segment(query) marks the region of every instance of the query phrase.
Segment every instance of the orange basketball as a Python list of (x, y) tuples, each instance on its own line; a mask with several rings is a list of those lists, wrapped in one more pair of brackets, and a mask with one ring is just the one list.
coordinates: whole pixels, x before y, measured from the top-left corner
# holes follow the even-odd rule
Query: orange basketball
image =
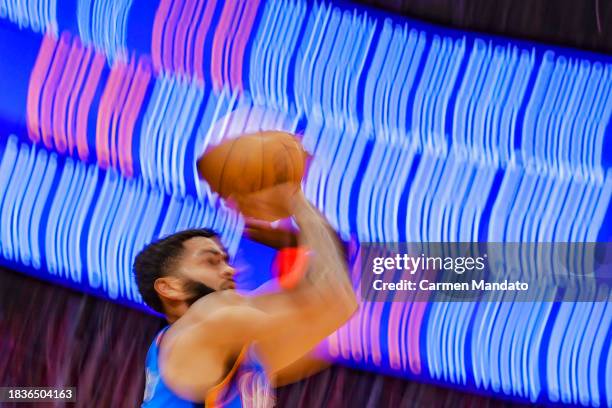
[(226, 199), (232, 194), (250, 194), (282, 183), (291, 182), (300, 183), (304, 174), (306, 154), (298, 139), (290, 133), (279, 131), (263, 131), (252, 134), (246, 134), (236, 138), (227, 140), (218, 145), (209, 148), (198, 161), (197, 166), (200, 177), (207, 181), (213, 191)]

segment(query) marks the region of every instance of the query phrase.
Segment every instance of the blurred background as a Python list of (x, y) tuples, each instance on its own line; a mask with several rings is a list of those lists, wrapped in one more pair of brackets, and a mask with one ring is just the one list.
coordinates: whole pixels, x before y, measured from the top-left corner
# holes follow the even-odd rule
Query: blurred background
[[(302, 185), (307, 196), (322, 211), (343, 238), (356, 237), (362, 242), (475, 241), (504, 242), (609, 242), (612, 235), (612, 147), (612, 3), (608, 1), (452, 1), (158, 0), (0, 0), (0, 386), (77, 386), (78, 406), (136, 406), (142, 400), (145, 352), (163, 321), (143, 304), (130, 271), (134, 255), (151, 240), (188, 227), (215, 227), (239, 268), (238, 286), (249, 290), (272, 277), (273, 250), (241, 238), (243, 221), (196, 177), (195, 160), (205, 148), (231, 136), (263, 129), (281, 129), (299, 134), (313, 159)], [(357, 316), (322, 345), (335, 367), (315, 377), (279, 390), (279, 405), (294, 407), (498, 406), (522, 404), (612, 406), (612, 302), (517, 302), (509, 295), (488, 303), (364, 302)]]

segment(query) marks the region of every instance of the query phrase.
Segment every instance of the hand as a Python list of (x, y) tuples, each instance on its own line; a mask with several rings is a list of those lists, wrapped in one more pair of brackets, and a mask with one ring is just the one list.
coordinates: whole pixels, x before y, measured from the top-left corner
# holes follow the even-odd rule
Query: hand
[(298, 243), (297, 233), (289, 226), (282, 226), (274, 227), (271, 223), (259, 220), (247, 218), (246, 220), (244, 232), (245, 236), (255, 241), (278, 250), (287, 247), (296, 247)]
[(296, 204), (304, 200), (300, 185), (296, 183), (284, 183), (252, 193), (246, 194), (232, 194), (228, 199), (244, 216), (266, 221), (274, 221), (292, 216)]

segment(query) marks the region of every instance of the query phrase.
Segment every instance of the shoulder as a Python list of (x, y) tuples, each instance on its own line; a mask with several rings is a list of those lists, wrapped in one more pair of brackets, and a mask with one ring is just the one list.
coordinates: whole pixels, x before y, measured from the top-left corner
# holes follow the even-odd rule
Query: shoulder
[(233, 290), (225, 290), (208, 295), (197, 301), (192, 305), (181, 319), (184, 323), (186, 327), (190, 327), (198, 333), (197, 326), (209, 333), (214, 332), (217, 338), (223, 337), (221, 333), (215, 330), (222, 326), (226, 332), (233, 323), (240, 325), (242, 320), (248, 317), (251, 308), (249, 298), (244, 296)]
[(184, 346), (184, 343), (192, 341), (199, 344), (212, 344), (217, 343), (219, 339), (223, 337), (223, 331), (216, 330), (219, 325), (228, 311), (230, 311), (245, 304), (245, 298), (233, 290), (220, 291), (205, 296), (192, 304), (182, 317), (173, 323), (164, 334), (160, 345), (160, 349), (172, 349), (178, 343)]

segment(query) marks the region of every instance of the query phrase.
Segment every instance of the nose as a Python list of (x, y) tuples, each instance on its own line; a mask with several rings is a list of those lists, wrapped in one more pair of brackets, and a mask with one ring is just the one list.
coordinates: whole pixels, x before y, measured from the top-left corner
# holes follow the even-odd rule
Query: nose
[(221, 276), (225, 279), (233, 279), (233, 277), (235, 274), (235, 269), (229, 265), (227, 265), (223, 270), (221, 273)]

